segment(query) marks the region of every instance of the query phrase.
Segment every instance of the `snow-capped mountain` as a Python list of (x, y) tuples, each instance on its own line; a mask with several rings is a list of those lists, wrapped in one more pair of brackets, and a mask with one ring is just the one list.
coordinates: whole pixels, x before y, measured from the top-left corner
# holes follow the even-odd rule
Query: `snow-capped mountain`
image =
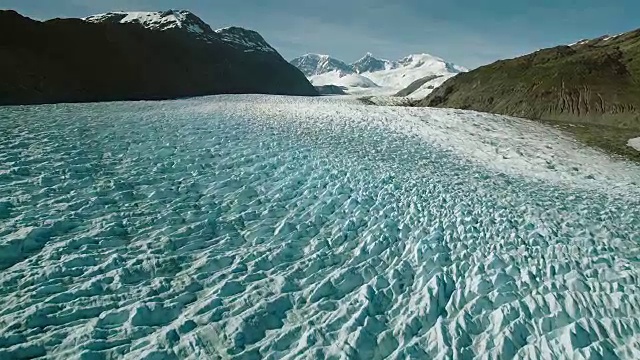
[(349, 64), (326, 55), (308, 54), (290, 61), (293, 65), (299, 68), (310, 80), (315, 86), (332, 85), (346, 87), (349, 94), (384, 95), (393, 95), (422, 79), (429, 79), (409, 94), (414, 97), (422, 97), (451, 77), (461, 72), (467, 72), (466, 68), (453, 64), (442, 59), (428, 54), (414, 54), (395, 61), (391, 61), (377, 58), (368, 52), (365, 56), (353, 63)]
[(397, 61), (396, 60), (397, 67), (420, 68), (428, 69), (436, 73), (441, 72), (448, 72), (453, 73), (466, 72), (469, 70), (464, 67), (445, 61), (441, 58), (426, 54), (415, 54), (407, 56)]
[(225, 42), (235, 47), (245, 48), (248, 51), (259, 51), (276, 53), (276, 50), (269, 45), (260, 34), (254, 31), (234, 26), (215, 30), (215, 33)]
[(184, 10), (168, 10), (160, 12), (112, 12), (94, 15), (84, 18), (85, 21), (94, 22), (136, 23), (141, 25), (148, 29), (159, 30), (166, 30), (178, 28), (187, 30), (196, 34), (210, 33), (214, 31), (199, 18), (191, 12)]
[(378, 59), (374, 57), (371, 53), (367, 53), (364, 57), (351, 64), (352, 70), (359, 74), (361, 73), (374, 72), (384, 70), (388, 70), (394, 68), (397, 64), (387, 60)]
[(186, 10), (170, 10), (158, 12), (111, 12), (102, 14), (94, 15), (84, 18), (85, 21), (92, 22), (132, 23), (139, 24), (148, 29), (162, 31), (179, 30), (183, 30), (192, 35), (208, 42), (221, 41), (248, 52), (253, 51), (260, 51), (264, 52), (277, 53), (275, 49), (268, 44), (261, 35), (254, 31), (238, 27), (230, 27), (214, 30), (196, 15)]
[(319, 75), (335, 71), (344, 75), (353, 73), (353, 67), (341, 61), (327, 55), (311, 54), (307, 54), (303, 56), (295, 59), (290, 62), (290, 63), (299, 69), (308, 77)]
[(185, 11), (114, 13), (91, 16), (83, 20), (74, 18), (45, 21), (33, 20), (14, 11), (0, 10), (0, 80), (0, 105), (137, 100), (153, 100), (222, 94), (267, 94), (313, 96), (319, 93), (305, 76), (272, 48), (255, 32), (235, 27), (214, 30), (192, 13)]

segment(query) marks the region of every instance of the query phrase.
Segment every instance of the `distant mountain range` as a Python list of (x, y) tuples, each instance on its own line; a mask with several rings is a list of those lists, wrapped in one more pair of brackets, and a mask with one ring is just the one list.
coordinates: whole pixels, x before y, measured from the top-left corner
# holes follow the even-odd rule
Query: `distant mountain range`
[(92, 16), (82, 19), (57, 19), (41, 22), (24, 17), (14, 11), (0, 11), (0, 104), (20, 104), (122, 100), (161, 99), (225, 93), (256, 93), (316, 96), (317, 92), (301, 72), (287, 62), (257, 32), (237, 27), (214, 30), (194, 14), (183, 10), (170, 10), (161, 12), (114, 12)]
[[(316, 87), (330, 85), (341, 87), (349, 94), (385, 95), (404, 94), (400, 96), (424, 97), (433, 89), (449, 78), (461, 72), (466, 72), (466, 68), (447, 62), (440, 58), (426, 54), (413, 54), (396, 61), (375, 58), (370, 52), (360, 59), (350, 64), (327, 55), (309, 54), (293, 59), (291, 63), (303, 72)], [(420, 86), (413, 86), (410, 91), (406, 88), (412, 85), (420, 82)]]

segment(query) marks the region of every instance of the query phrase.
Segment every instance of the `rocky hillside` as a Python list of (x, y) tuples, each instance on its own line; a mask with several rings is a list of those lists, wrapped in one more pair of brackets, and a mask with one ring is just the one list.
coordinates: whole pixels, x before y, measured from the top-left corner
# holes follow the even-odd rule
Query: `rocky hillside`
[(347, 95), (346, 91), (345, 93), (346, 88), (344, 87), (333, 85), (325, 85), (323, 86), (315, 86), (315, 87), (319, 94), (324, 95)]
[(571, 45), (546, 49), (514, 59), (499, 61), (466, 73), (461, 73), (447, 81), (418, 104), (424, 106), (460, 108), (537, 119), (589, 123), (631, 129), (640, 129), (640, 29), (615, 36), (606, 36), (591, 40), (584, 40)]
[[(410, 84), (405, 88), (396, 93), (394, 96), (399, 97), (405, 97), (415, 93), (427, 83), (442, 76), (443, 75), (429, 75), (415, 81)], [(431, 91), (435, 87), (430, 87)]]
[(256, 32), (235, 27), (214, 31), (194, 14), (184, 11), (171, 11), (152, 13), (109, 13), (82, 19), (57, 19), (41, 22), (24, 17), (13, 11), (0, 11), (0, 105), (123, 100), (160, 99), (227, 93), (254, 93), (300, 95), (317, 95), (317, 92), (301, 72), (285, 60)]

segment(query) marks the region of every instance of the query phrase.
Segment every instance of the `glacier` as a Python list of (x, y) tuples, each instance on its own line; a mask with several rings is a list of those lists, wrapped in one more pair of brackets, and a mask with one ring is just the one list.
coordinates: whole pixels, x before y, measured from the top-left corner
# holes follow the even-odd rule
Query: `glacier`
[(306, 98), (248, 95), (227, 95), (169, 101), (0, 107), (0, 335), (0, 359), (38, 358), (57, 359), (279, 359), (312, 358), (396, 359), (421, 358), (447, 359), (640, 358), (640, 166), (580, 145), (556, 129), (525, 120), (461, 110), (364, 106), (349, 98)]

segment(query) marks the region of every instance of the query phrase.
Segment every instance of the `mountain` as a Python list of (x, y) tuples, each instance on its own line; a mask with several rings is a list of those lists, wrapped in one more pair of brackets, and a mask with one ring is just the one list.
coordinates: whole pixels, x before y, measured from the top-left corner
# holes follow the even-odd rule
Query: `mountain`
[[(397, 93), (393, 96), (400, 97), (405, 97), (413, 94), (420, 89), (427, 83), (437, 78), (442, 77), (438, 75), (428, 75), (413, 82), (408, 86)], [(429, 89), (435, 89), (432, 85)]]
[(278, 53), (275, 49), (268, 44), (260, 34), (254, 31), (234, 26), (235, 27), (230, 27), (214, 30), (221, 40), (234, 47), (242, 49), (246, 52), (254, 51), (258, 51), (270, 53)]
[[(449, 78), (460, 72), (468, 71), (464, 68), (447, 62), (440, 58), (425, 54), (410, 55), (397, 61), (391, 61), (376, 58), (368, 52), (365, 56), (353, 63), (349, 64), (326, 55), (308, 54), (290, 61), (293, 65), (299, 68), (310, 80), (314, 86), (334, 85), (347, 88), (346, 93), (361, 95), (393, 95), (400, 92), (406, 96), (425, 96), (433, 89)], [(416, 87), (416, 82), (422, 79), (428, 79)]]
[(465, 68), (447, 62), (440, 58), (427, 54), (412, 54), (392, 63), (389, 69), (385, 70), (366, 73), (362, 74), (381, 86), (391, 90), (390, 93), (394, 94), (406, 88), (416, 81), (424, 78), (428, 76), (439, 76), (427, 82), (420, 88), (415, 90), (423, 92), (430, 85), (438, 86), (447, 79), (461, 72), (467, 71)]
[(40, 22), (22, 16), (14, 11), (0, 11), (0, 104), (20, 104), (155, 99), (161, 99), (227, 93), (257, 93), (299, 95), (317, 95), (317, 92), (301, 72), (289, 64), (256, 32), (236, 27), (214, 30), (195, 15), (187, 11), (170, 10), (163, 12), (117, 12), (97, 15), (82, 19), (56, 19)]
[(326, 85), (322, 86), (317, 86), (315, 87), (319, 94), (324, 95), (347, 95), (345, 92), (346, 88), (338, 86), (332, 85)]
[(303, 56), (295, 59), (289, 62), (305, 74), (305, 76), (309, 77), (334, 71), (343, 74), (351, 74), (355, 72), (352, 67), (341, 61), (333, 58), (327, 55), (311, 54), (307, 54)]
[(168, 10), (161, 12), (112, 12), (90, 16), (83, 19), (88, 22), (101, 23), (132, 23), (140, 25), (148, 29), (153, 30), (165, 31), (170, 30), (185, 30), (197, 36), (201, 35), (205, 37), (213, 32), (209, 25), (204, 22), (191, 12), (183, 10)]
[(627, 128), (640, 129), (640, 29), (615, 36), (605, 36), (591, 40), (583, 40), (574, 44), (545, 49), (513, 59), (499, 61), (452, 78), (420, 102), (419, 105), (468, 109), (535, 119), (568, 121)]
[(140, 25), (150, 30), (171, 31), (184, 31), (191, 34), (192, 36), (208, 42), (215, 41), (221, 41), (239, 49), (246, 51), (260, 51), (264, 52), (277, 53), (277, 51), (268, 44), (260, 34), (254, 31), (238, 27), (230, 27), (219, 29), (214, 31), (211, 27), (191, 12), (184, 10), (170, 10), (161, 12), (112, 12), (90, 16), (83, 19), (88, 22), (99, 23), (131, 23)]
[(367, 53), (364, 57), (351, 64), (352, 70), (359, 74), (364, 73), (373, 72), (385, 70), (390, 69), (397, 65), (387, 60), (383, 60), (375, 58), (371, 53)]
[(310, 78), (314, 86), (335, 85), (351, 89), (357, 88), (360, 89), (376, 89), (381, 87), (369, 78), (361, 74), (350, 73), (346, 74), (340, 71), (333, 71), (313, 76)]

